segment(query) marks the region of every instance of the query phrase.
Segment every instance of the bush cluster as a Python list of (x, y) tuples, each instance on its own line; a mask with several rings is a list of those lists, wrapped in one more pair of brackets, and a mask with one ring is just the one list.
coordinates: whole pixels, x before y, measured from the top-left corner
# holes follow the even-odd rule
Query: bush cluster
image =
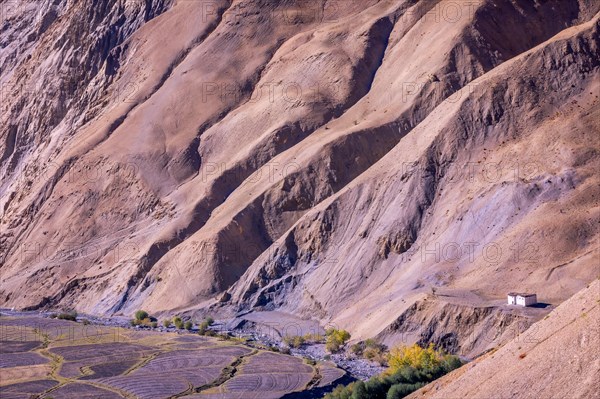
[(55, 317), (62, 320), (77, 321), (77, 316), (78, 316), (77, 312), (73, 311), (68, 311), (70, 312), (66, 312), (60, 313)]
[(286, 336), (283, 338), (283, 342), (291, 348), (295, 348), (295, 349), (299, 348), (303, 345), (305, 344), (305, 340), (303, 336)]
[(332, 353), (338, 353), (341, 349), (351, 337), (350, 333), (348, 331), (331, 328), (326, 331), (326, 349)]
[(158, 327), (157, 326), (157, 322), (155, 318), (149, 315), (147, 311), (141, 310), (139, 310), (135, 312), (134, 317), (129, 323), (133, 326), (144, 326), (154, 328)]
[(399, 399), (404, 397), (424, 386), (430, 382), (461, 366), (462, 362), (458, 357), (445, 354), (436, 350), (432, 346), (422, 348), (416, 344), (410, 347), (393, 348), (389, 356), (390, 367), (382, 375), (371, 378), (366, 382), (358, 381), (346, 386), (337, 386), (332, 393), (326, 395), (325, 399)]
[(199, 329), (198, 333), (201, 335), (212, 335), (213, 331), (209, 329), (210, 326), (214, 324), (214, 320), (212, 317), (208, 316), (199, 324), (198, 330)]
[(324, 342), (324, 338), (321, 334), (309, 333), (302, 336), (287, 336), (283, 337), (283, 341), (289, 348), (293, 348), (297, 349), (301, 347), (305, 344), (309, 344), (320, 343)]
[(373, 339), (367, 339), (351, 346), (350, 351), (357, 356), (365, 358), (369, 360), (377, 362), (382, 365), (387, 365), (387, 353), (386, 355), (387, 347), (384, 345), (379, 343)]
[(177, 329), (183, 329), (184, 325), (184, 323), (181, 317), (177, 316), (173, 319), (173, 323)]

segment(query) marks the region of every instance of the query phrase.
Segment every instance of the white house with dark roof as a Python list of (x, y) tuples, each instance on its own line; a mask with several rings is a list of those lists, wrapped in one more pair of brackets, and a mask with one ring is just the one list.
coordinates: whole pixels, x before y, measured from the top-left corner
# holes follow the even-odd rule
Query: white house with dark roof
[(510, 292), (512, 293), (508, 293), (508, 305), (531, 306), (537, 304), (537, 295), (535, 294), (520, 293), (516, 293)]

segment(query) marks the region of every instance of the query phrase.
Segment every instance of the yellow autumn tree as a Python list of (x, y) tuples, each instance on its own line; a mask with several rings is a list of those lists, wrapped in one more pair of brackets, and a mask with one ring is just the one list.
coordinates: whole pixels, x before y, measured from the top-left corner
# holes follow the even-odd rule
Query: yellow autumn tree
[(392, 348), (388, 357), (388, 363), (389, 367), (387, 373), (392, 374), (404, 367), (408, 366), (417, 369), (431, 369), (440, 365), (444, 358), (444, 354), (441, 352), (436, 350), (432, 344), (425, 348), (415, 344), (411, 346), (401, 346)]
[(326, 337), (327, 335), (326, 344), (326, 348), (329, 352), (334, 353), (338, 352), (342, 347), (351, 337), (350, 333), (344, 330), (340, 330), (332, 328), (326, 331)]

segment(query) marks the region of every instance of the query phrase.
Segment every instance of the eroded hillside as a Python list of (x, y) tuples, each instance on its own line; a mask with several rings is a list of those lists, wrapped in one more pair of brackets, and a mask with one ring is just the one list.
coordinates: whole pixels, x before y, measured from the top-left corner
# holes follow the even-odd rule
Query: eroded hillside
[[(231, 316), (242, 310), (279, 310), (345, 327), (356, 337), (380, 336), (392, 343), (407, 331), (393, 330), (399, 319), (413, 317), (415, 339), (433, 340), (472, 355), (508, 337), (504, 330), (523, 320), (497, 307), (509, 290), (531, 290), (544, 302), (558, 305), (598, 276), (599, 168), (600, 73), (598, 3), (592, 0), (531, 2), (523, 0), (447, 1), (163, 1), (48, 1), (2, 4), (2, 122), (0, 133), (1, 288), (0, 306), (23, 308), (72, 307), (91, 313), (128, 313), (142, 307), (152, 312), (205, 311)], [(431, 321), (444, 312), (464, 316), (480, 314), (462, 336), (445, 338)], [(482, 319), (498, 332), (486, 342), (467, 343), (466, 336), (486, 334)], [(410, 311), (415, 306), (427, 309), (429, 316)], [(538, 315), (527, 314), (526, 325)]]
[(515, 338), (497, 352), (493, 352), (429, 385), (408, 397), (413, 398), (433, 398), (463, 397), (478, 398), (503, 397), (542, 398), (567, 397), (572, 398), (588, 398), (596, 396), (600, 388), (600, 382), (597, 377), (600, 372), (599, 350), (600, 346), (600, 313), (599, 308), (600, 282), (596, 280), (557, 308), (542, 320), (536, 323), (522, 335)]

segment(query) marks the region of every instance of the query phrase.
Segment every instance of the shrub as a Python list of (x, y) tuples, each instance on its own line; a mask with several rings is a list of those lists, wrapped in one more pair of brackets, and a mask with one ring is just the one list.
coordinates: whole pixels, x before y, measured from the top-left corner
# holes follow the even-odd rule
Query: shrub
[(211, 337), (212, 337), (216, 336), (216, 332), (212, 330), (209, 329), (208, 331), (207, 329), (204, 335)]
[(154, 322), (151, 322), (151, 327), (153, 328), (157, 328), (158, 324), (156, 321), (152, 321)]
[(388, 361), (385, 354), (386, 349), (385, 345), (380, 344), (373, 339), (368, 339), (353, 345), (350, 347), (350, 351), (354, 354), (379, 363), (383, 365)]
[(58, 314), (57, 318), (63, 320), (76, 321), (77, 319), (77, 312), (73, 311), (69, 311), (71, 312), (65, 312)]
[(87, 319), (83, 319), (82, 321), (83, 325), (89, 325), (91, 324), (89, 320)]
[(214, 320), (212, 317), (208, 316), (198, 325), (200, 335), (210, 335), (209, 330), (210, 332), (209, 327), (214, 324)]
[(192, 321), (187, 321), (184, 326), (184, 327), (186, 330), (191, 331), (193, 326), (193, 325)]
[(219, 333), (221, 334), (216, 334), (219, 339), (227, 341), (231, 339), (232, 337), (227, 333)]
[(171, 320), (170, 319), (166, 319), (162, 321), (164, 322), (162, 323), (165, 328), (169, 328), (171, 324)]
[(326, 334), (327, 336), (326, 344), (326, 348), (329, 352), (334, 353), (339, 352), (341, 348), (351, 337), (348, 331), (344, 331), (346, 330), (329, 329)]
[(352, 353), (358, 356), (362, 356), (365, 348), (364, 347), (364, 343), (363, 345), (362, 341), (351, 346), (350, 349), (351, 353)]
[(176, 328), (181, 329), (183, 328), (184, 324), (182, 319), (178, 316), (173, 319), (173, 324), (174, 324)]
[(370, 347), (365, 349), (363, 354), (364, 358), (377, 363), (383, 366), (388, 364), (387, 363), (387, 354), (383, 350), (376, 348), (375, 348)]
[(305, 341), (304, 337), (300, 336), (287, 336), (282, 340), (291, 348), (300, 348), (305, 342)]
[(139, 310), (135, 312), (135, 319), (139, 321), (149, 318), (149, 314), (145, 311), (143, 310)]

